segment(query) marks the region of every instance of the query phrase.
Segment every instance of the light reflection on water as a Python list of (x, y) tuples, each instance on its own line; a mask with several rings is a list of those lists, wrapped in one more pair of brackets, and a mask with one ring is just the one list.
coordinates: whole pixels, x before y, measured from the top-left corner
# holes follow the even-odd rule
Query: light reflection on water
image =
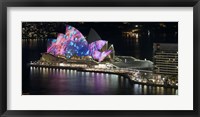
[(97, 73), (91, 72), (81, 72), (76, 70), (62, 69), (50, 68), (46, 68), (30, 67), (30, 89), (28, 93), (34, 95), (177, 95), (178, 93), (177, 89), (166, 88), (160, 87), (155, 87), (137, 84), (130, 84), (129, 80), (128, 79), (121, 76), (116, 75), (112, 74)]

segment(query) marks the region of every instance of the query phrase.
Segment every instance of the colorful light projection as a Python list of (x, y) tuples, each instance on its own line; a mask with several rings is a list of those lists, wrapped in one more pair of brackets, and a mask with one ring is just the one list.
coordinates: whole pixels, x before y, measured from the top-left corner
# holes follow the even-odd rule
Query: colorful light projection
[(103, 61), (105, 57), (111, 53), (113, 51), (108, 51), (100, 52), (100, 51), (108, 42), (103, 40), (100, 40), (93, 42), (90, 44), (89, 45), (89, 49), (91, 54), (93, 58), (98, 60), (99, 61)]
[(92, 56), (93, 58), (94, 59), (99, 61), (99, 62), (103, 61), (105, 57), (109, 55), (112, 51), (113, 50), (109, 50), (101, 52), (99, 51), (109, 42), (102, 40), (98, 40), (89, 44), (88, 43), (85, 38), (80, 31), (75, 28), (71, 26), (67, 25), (66, 28), (66, 33), (64, 34), (58, 34), (58, 35), (57, 39), (54, 39), (52, 40), (47, 48), (47, 53), (48, 53), (52, 54), (56, 56), (61, 55), (67, 57), (65, 58), (70, 58), (75, 55), (80, 57), (85, 56)]

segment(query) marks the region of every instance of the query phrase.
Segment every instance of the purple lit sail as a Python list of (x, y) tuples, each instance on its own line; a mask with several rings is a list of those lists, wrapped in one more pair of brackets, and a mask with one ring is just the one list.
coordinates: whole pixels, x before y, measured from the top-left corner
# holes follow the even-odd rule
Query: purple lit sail
[(61, 55), (67, 57), (65, 58), (70, 58), (75, 55), (80, 57), (85, 56), (92, 56), (94, 60), (95, 59), (99, 61), (99, 62), (103, 61), (105, 57), (109, 55), (111, 52), (111, 50), (103, 51), (105, 52), (100, 52), (100, 51), (107, 42), (107, 41), (102, 40), (98, 40), (89, 44), (88, 43), (85, 38), (80, 31), (73, 27), (68, 25), (67, 27), (66, 25), (66, 33), (64, 34), (58, 34), (58, 36), (56, 40), (54, 39), (50, 42), (50, 46), (48, 46), (47, 51), (47, 53), (50, 53), (56, 56)]
[(103, 40), (99, 40), (95, 42), (96, 46), (98, 50), (100, 50), (104, 47), (103, 46), (108, 42)]
[(49, 48), (48, 46), (47, 53), (50, 53), (57, 56), (58, 55), (62, 55), (66, 57), (67, 58), (69, 58), (74, 55), (81, 56), (85, 56), (89, 55), (89, 54), (88, 50), (89, 51), (87, 46), (88, 44), (85, 38), (84, 37), (78, 30), (71, 26), (66, 26), (66, 33), (64, 34), (59, 34), (57, 38), (57, 41), (53, 43), (52, 44)]
[(112, 51), (113, 50), (109, 50), (102, 52), (100, 58), (97, 60), (100, 62), (104, 60), (106, 56), (108, 56)]
[(93, 58), (97, 60), (99, 60), (99, 59), (101, 56), (101, 52), (97, 51), (94, 51), (92, 55)]

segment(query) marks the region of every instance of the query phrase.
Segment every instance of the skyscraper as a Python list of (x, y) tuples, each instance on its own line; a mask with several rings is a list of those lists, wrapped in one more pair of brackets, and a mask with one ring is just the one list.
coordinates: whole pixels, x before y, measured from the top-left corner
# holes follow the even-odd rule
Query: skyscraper
[(158, 74), (169, 75), (178, 76), (178, 44), (162, 43), (154, 43), (153, 46), (153, 55), (154, 69), (154, 73)]

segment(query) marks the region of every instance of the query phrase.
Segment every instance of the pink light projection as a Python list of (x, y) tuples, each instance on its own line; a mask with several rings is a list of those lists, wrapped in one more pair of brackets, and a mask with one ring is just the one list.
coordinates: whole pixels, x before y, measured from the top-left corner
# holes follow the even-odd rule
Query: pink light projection
[(100, 62), (104, 60), (106, 56), (108, 56), (112, 51), (113, 50), (109, 50), (102, 52), (101, 55), (98, 60)]
[(96, 44), (97, 49), (99, 50), (103, 48), (103, 46), (108, 42), (103, 40), (99, 40), (95, 42)]
[(98, 60), (101, 56), (101, 52), (97, 51), (94, 51), (92, 55), (94, 59)]
[(55, 39), (51, 40), (50, 45), (51, 46), (47, 47), (47, 53), (48, 53), (52, 54), (56, 56), (61, 55), (67, 57), (65, 58), (70, 58), (74, 55), (80, 56), (92, 56), (94, 60), (95, 59), (99, 61), (99, 62), (103, 61), (105, 57), (109, 55), (111, 52), (111, 50), (103, 51), (105, 52), (100, 52), (101, 48), (108, 42), (104, 40), (98, 40), (89, 44), (88, 43), (85, 38), (80, 31), (73, 27), (68, 25), (67, 27), (66, 25), (66, 33), (64, 34), (58, 34), (57, 39)]

